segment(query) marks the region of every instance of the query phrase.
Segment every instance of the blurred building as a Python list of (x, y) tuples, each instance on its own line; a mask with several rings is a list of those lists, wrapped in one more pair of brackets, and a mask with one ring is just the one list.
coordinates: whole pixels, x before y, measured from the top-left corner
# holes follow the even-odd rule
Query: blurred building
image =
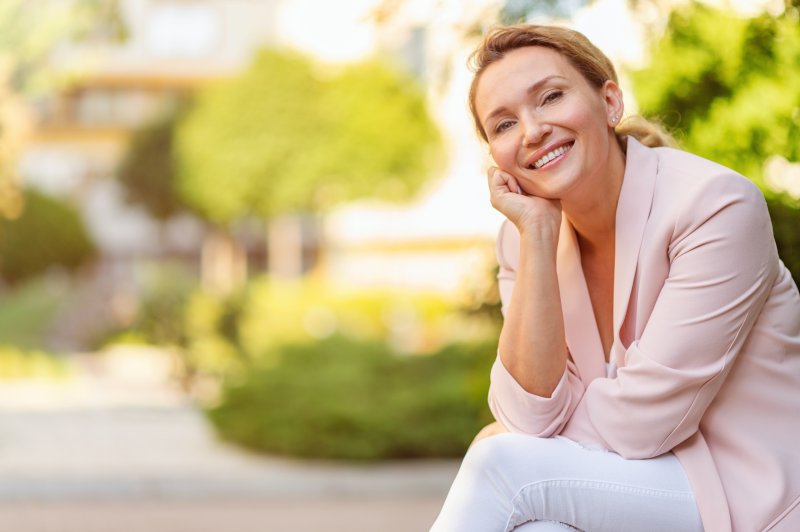
[[(443, 128), (453, 163), (414, 204), (402, 206), (364, 203), (339, 210), (324, 223), (324, 239), (303, 220), (275, 220), (270, 232), (269, 261), (259, 251), (253, 225), (244, 224), (243, 239), (250, 243), (256, 270), (267, 268), (287, 276), (307, 271), (319, 255), (325, 256), (322, 266), (333, 281), (363, 286), (386, 285), (453, 291), (462, 273), (484, 260), (498, 221), (488, 205), (484, 181), (485, 151), (473, 140), (462, 94), (464, 52), (432, 30), (441, 20), (426, 25), (417, 20), (383, 23), (375, 19), (376, 0), (365, 0), (345, 4), (303, 0), (119, 0), (127, 38), (119, 43), (100, 30), (83, 42), (62, 46), (53, 57), (53, 68), (75, 80), (63, 90), (33, 102), (38, 122), (34, 136), (19, 165), (24, 184), (72, 201), (79, 207), (90, 232), (103, 254), (106, 273), (117, 287), (126, 282), (132, 262), (148, 257), (181, 256), (198, 261), (205, 233), (202, 223), (189, 216), (175, 217), (163, 228), (142, 209), (128, 204), (114, 174), (133, 131), (176, 105), (186, 93), (214, 79), (235, 74), (245, 68), (256, 49), (271, 44), (291, 44), (326, 61), (350, 61), (373, 53), (377, 49), (387, 50), (430, 86), (431, 107)], [(461, 30), (448, 21), (447, 35), (454, 36)], [(323, 254), (312, 248), (326, 242)]]
[(202, 222), (189, 215), (176, 216), (161, 225), (142, 208), (128, 204), (115, 174), (133, 132), (176, 106), (186, 94), (212, 80), (231, 75), (247, 67), (255, 50), (275, 40), (278, 0), (120, 0), (116, 3), (126, 38), (117, 39), (113, 28), (99, 25), (79, 40), (61, 43), (51, 56), (49, 68), (59, 77), (68, 80), (59, 91), (38, 96), (32, 103), (36, 123), (34, 135), (21, 156), (19, 171), (23, 186), (35, 187), (51, 195), (68, 200), (78, 208), (102, 256), (91, 274), (80, 280), (69, 311), (57, 319), (51, 341), (57, 348), (78, 349), (109, 328), (124, 325), (133, 317), (142, 288), (143, 264), (168, 257), (198, 269), (206, 230)]
[[(213, 79), (232, 74), (246, 67), (254, 51), (274, 39), (277, 1), (227, 0), (121, 0), (119, 4), (127, 38), (121, 43), (100, 30), (82, 42), (61, 46), (52, 57), (52, 69), (74, 79), (63, 91), (42, 98), (34, 103), (38, 123), (33, 141), (24, 153), (20, 167), (23, 182), (57, 196), (68, 197), (79, 205), (92, 235), (105, 256), (120, 258), (159, 253), (158, 227), (143, 210), (126, 204), (120, 187), (114, 179), (116, 169), (132, 132), (176, 105), (187, 92)], [(169, 247), (176, 251), (189, 252), (199, 246), (202, 231), (195, 220), (184, 217), (169, 222), (166, 232)]]
[[(128, 39), (118, 43), (100, 30), (83, 42), (61, 47), (53, 57), (53, 68), (76, 79), (61, 92), (34, 102), (39, 127), (20, 164), (25, 183), (78, 204), (91, 233), (122, 286), (131, 262), (143, 257), (179, 256), (198, 264), (204, 240), (213, 247), (202, 223), (189, 216), (177, 216), (161, 227), (140, 208), (126, 204), (121, 187), (113, 178), (132, 131), (176, 104), (184, 94), (212, 80), (242, 71), (258, 48), (274, 44), (291, 45), (325, 61), (350, 61), (381, 51), (388, 52), (426, 83), (431, 110), (444, 135), (448, 165), (411, 204), (394, 205), (365, 201), (343, 206), (324, 220), (321, 233), (308, 219), (274, 219), (268, 232), (261, 223), (243, 223), (239, 239), (250, 249), (250, 270), (296, 276), (316, 266), (335, 283), (358, 286), (386, 286), (456, 293), (466, 278), (491, 270), (494, 237), (501, 218), (489, 205), (485, 171), (490, 162), (487, 148), (476, 139), (466, 103), (470, 74), (464, 65), (484, 26), (509, 2), (498, 0), (354, 0), (346, 3), (317, 0), (118, 0)], [(588, 35), (614, 58), (635, 63), (641, 55), (642, 31), (625, 0), (572, 1), (570, 24)]]

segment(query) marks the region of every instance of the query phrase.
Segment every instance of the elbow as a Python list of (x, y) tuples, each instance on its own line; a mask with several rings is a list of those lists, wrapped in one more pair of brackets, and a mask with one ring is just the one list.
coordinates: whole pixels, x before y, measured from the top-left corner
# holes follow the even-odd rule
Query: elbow
[(538, 437), (549, 437), (559, 433), (564, 427), (571, 416), (582, 394), (582, 387), (578, 378), (570, 372), (564, 372), (549, 398), (529, 393), (506, 369), (498, 356), (492, 368), (489, 390), (489, 407), (495, 418), (512, 432), (526, 434)]
[(510, 432), (536, 437), (545, 438), (551, 437), (557, 434), (562, 430), (564, 425), (563, 416), (556, 415), (552, 416), (538, 416), (533, 412), (526, 412), (527, 415), (515, 415), (511, 412), (506, 412), (497, 397), (493, 394), (490, 388), (489, 401), (488, 399), (489, 408), (495, 420), (503, 426)]

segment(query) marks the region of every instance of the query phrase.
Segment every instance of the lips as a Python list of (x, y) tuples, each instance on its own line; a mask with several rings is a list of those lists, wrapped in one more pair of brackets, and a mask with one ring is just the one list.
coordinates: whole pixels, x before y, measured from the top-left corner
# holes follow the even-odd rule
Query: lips
[(570, 141), (554, 147), (549, 147), (544, 150), (541, 150), (534, 155), (527, 166), (528, 169), (532, 170), (536, 170), (540, 169), (570, 150), (574, 144), (574, 141)]

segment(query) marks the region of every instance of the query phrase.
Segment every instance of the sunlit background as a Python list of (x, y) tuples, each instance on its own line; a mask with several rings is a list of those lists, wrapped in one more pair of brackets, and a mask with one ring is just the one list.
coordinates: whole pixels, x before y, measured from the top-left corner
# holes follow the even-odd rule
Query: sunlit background
[(495, 283), (494, 237), (501, 219), (490, 207), (484, 178), (489, 154), (474, 134), (465, 99), (471, 77), (465, 61), (485, 30), (496, 24), (523, 21), (563, 24), (580, 30), (612, 57), (620, 72), (628, 111), (660, 119), (686, 149), (729, 166), (757, 182), (767, 198), (782, 259), (800, 280), (800, 3), (796, 0), (435, 0), (0, 0), (0, 529), (12, 531), (424, 531), (431, 525), (470, 439), (491, 418), (485, 401), (500, 321)]

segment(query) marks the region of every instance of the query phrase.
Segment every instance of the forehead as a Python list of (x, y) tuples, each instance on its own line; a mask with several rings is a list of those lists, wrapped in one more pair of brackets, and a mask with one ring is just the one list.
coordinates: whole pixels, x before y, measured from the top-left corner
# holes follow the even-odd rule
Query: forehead
[(550, 48), (539, 46), (528, 46), (508, 52), (503, 58), (489, 65), (482, 73), (477, 84), (475, 96), (476, 109), (481, 117), (492, 110), (487, 108), (493, 102), (512, 92), (514, 88), (526, 88), (541, 79), (551, 75), (558, 75), (566, 78), (571, 81), (579, 81), (583, 79), (574, 67), (558, 52)]

